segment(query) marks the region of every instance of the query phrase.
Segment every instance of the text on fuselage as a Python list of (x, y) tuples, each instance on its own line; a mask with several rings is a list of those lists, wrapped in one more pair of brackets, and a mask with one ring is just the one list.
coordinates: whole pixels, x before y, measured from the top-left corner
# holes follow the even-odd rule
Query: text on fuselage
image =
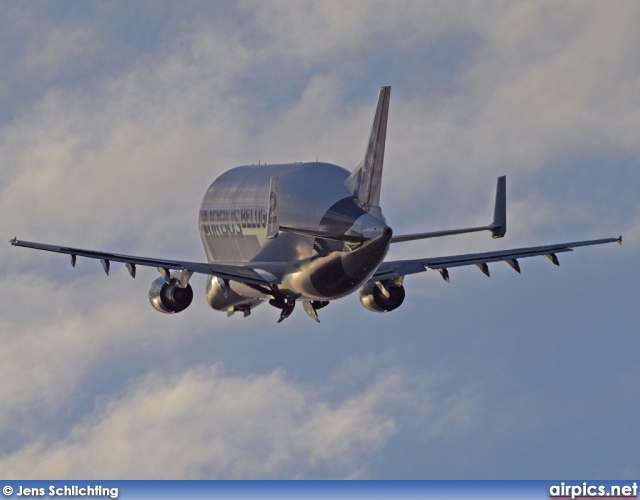
[(215, 209), (203, 210), (200, 215), (202, 223), (202, 227), (205, 235), (224, 238), (232, 236), (238, 236), (242, 237), (245, 229), (262, 229), (266, 228), (267, 220), (267, 209), (263, 207), (255, 207), (251, 207), (228, 209)]

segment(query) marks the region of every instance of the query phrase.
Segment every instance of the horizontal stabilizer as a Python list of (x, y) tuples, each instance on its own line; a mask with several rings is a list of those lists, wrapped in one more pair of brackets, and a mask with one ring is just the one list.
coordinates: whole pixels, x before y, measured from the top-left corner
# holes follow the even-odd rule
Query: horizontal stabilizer
[(506, 221), (506, 176), (502, 176), (497, 179), (497, 185), (494, 212), (494, 218), (491, 224), (487, 226), (437, 231), (424, 233), (419, 233), (395, 236), (391, 238), (390, 242), (395, 243), (453, 235), (484, 231), (490, 231), (493, 238), (500, 238), (505, 235), (507, 226)]

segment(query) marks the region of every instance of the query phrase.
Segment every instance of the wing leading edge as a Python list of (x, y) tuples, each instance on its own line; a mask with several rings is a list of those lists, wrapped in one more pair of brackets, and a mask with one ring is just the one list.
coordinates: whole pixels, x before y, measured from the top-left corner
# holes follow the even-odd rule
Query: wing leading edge
[(197, 273), (213, 275), (224, 280), (231, 280), (251, 285), (268, 286), (279, 283), (278, 279), (269, 272), (244, 266), (171, 260), (134, 256), (67, 247), (24, 241), (14, 238), (10, 240), (11, 245), (71, 255), (71, 264), (75, 267), (76, 257), (80, 256), (100, 260), (104, 270), (108, 275), (111, 261), (125, 263), (130, 275), (135, 278), (136, 266), (139, 265), (158, 268), (163, 276), (168, 275), (168, 270), (186, 271), (192, 273)]
[(423, 272), (429, 269), (438, 270), (446, 281), (449, 281), (448, 268), (472, 265), (477, 265), (485, 275), (489, 276), (488, 263), (503, 261), (510, 265), (515, 271), (520, 272), (518, 259), (536, 256), (545, 256), (555, 264), (559, 265), (556, 253), (568, 252), (577, 247), (596, 245), (615, 242), (622, 243), (622, 237), (621, 237), (540, 246), (471, 254), (419, 259), (383, 262), (373, 275), (370, 281), (377, 281), (400, 278), (406, 275)]

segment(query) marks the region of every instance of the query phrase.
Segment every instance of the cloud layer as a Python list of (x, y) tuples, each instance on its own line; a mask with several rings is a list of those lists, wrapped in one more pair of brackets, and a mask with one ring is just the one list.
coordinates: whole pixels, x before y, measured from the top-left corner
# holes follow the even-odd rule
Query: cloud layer
[(50, 444), (38, 439), (0, 465), (6, 476), (27, 478), (50, 477), (95, 478), (210, 478), (231, 479), (256, 477), (265, 478), (298, 478), (313, 475), (348, 478), (361, 476), (371, 455), (380, 449), (397, 428), (393, 417), (382, 406), (402, 399), (402, 380), (390, 375), (365, 391), (335, 405), (330, 405), (288, 381), (282, 372), (242, 377), (221, 376), (215, 368), (193, 368), (175, 377), (167, 378), (151, 374), (131, 387), (123, 397), (106, 402), (101, 409), (72, 428), (67, 436)]
[(573, 252), (557, 270), (541, 259), (523, 262), (523, 276), (496, 264), (490, 282), (475, 269), (460, 269), (447, 287), (436, 273), (406, 279), (407, 302), (390, 315), (371, 315), (351, 296), (323, 308), (319, 327), (300, 311), (278, 326), (275, 311), (263, 305), (248, 319), (226, 317), (205, 308), (202, 281), (194, 277), (195, 303), (183, 314), (166, 318), (148, 307), (146, 293), (155, 273), (145, 269), (134, 281), (117, 265), (107, 279), (97, 263), (80, 259), (73, 270), (63, 256), (0, 245), (0, 377), (0, 475), (7, 478), (489, 478), (638, 476), (636, 419), (640, 373), (637, 366), (639, 202), (640, 47), (638, 2), (368, 2), (181, 2), (2, 4), (0, 56), (5, 82), (0, 93), (0, 235), (140, 255), (202, 260), (196, 221), (200, 198), (214, 178), (235, 165), (320, 159), (353, 169), (362, 158), (379, 86), (393, 85), (382, 200), (387, 217), (397, 234), (487, 223), (496, 175), (508, 175), (509, 232), (503, 242), (464, 236), (393, 247), (391, 259), (624, 235), (625, 244)]

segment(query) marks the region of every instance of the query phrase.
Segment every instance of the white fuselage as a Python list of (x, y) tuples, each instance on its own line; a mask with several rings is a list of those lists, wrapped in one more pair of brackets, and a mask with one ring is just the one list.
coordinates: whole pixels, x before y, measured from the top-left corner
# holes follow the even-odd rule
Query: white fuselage
[[(207, 261), (216, 263), (249, 265), (256, 270), (269, 273), (281, 281), (276, 290), (287, 298), (323, 301), (339, 298), (355, 291), (372, 275), (387, 253), (391, 232), (383, 218), (377, 218), (360, 208), (345, 183), (350, 173), (337, 165), (315, 162), (274, 165), (256, 165), (239, 167), (229, 170), (214, 181), (207, 191), (201, 205), (199, 217), (199, 229)], [(340, 235), (378, 230), (381, 236), (363, 244), (356, 244), (319, 237), (283, 232), (273, 239), (268, 239), (266, 233), (270, 188), (270, 179), (275, 176), (279, 178), (278, 212), (280, 225)], [(246, 299), (265, 298), (264, 291), (247, 285), (233, 283), (225, 298), (214, 277), (209, 280), (207, 296), (212, 307), (223, 310)]]

